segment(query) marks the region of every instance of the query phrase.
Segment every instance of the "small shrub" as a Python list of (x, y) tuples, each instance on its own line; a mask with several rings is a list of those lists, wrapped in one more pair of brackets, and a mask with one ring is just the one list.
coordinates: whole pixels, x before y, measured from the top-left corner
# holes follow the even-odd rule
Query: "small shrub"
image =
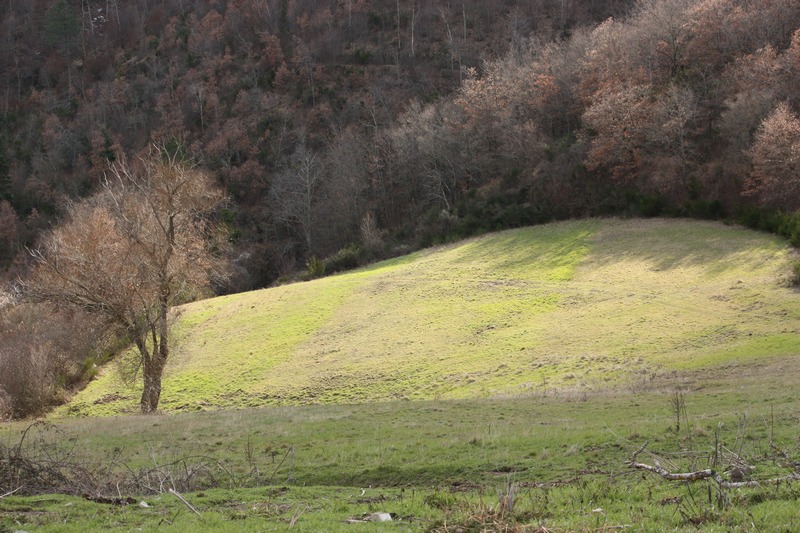
[(361, 48), (357, 48), (353, 53), (353, 57), (356, 62), (363, 65), (368, 64), (373, 54), (369, 51)]
[(786, 213), (772, 209), (758, 208), (745, 208), (740, 211), (737, 216), (737, 222), (752, 229), (773, 233), (787, 238), (793, 246), (800, 247), (800, 212)]
[(501, 490), (498, 495), (499, 501), (499, 514), (504, 517), (512, 516), (517, 502), (517, 496), (519, 489), (519, 485), (515, 483), (509, 478), (506, 483), (505, 490)]
[(793, 286), (800, 286), (800, 259), (796, 259), (792, 266), (792, 276), (790, 280)]
[(326, 263), (315, 256), (311, 256), (306, 263), (307, 270), (309, 274), (312, 278), (318, 278), (324, 276), (326, 268)]
[(362, 250), (355, 244), (351, 244), (324, 260), (324, 272), (333, 273), (352, 269), (358, 267), (361, 263)]
[(93, 363), (115, 346), (122, 342), (105, 324), (89, 316), (78, 313), (71, 313), (41, 305), (25, 304), (14, 304), (0, 310), (0, 418), (22, 418), (44, 414), (52, 407), (64, 402), (70, 393), (92, 377), (92, 371), (96, 372)]

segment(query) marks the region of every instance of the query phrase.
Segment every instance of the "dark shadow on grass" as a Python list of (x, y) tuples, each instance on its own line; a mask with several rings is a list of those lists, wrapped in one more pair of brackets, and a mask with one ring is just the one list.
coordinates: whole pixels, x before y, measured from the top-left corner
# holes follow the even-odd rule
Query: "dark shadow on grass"
[(554, 270), (565, 267), (575, 266), (575, 254), (580, 253), (590, 243), (593, 232), (599, 225), (593, 221), (581, 221), (550, 224), (503, 232), (490, 237), (480, 239), (470, 245), (463, 258), (466, 261), (480, 263), (490, 270), (513, 270), (535, 265), (539, 268)]
[[(588, 258), (589, 265), (606, 266), (626, 261), (644, 261), (651, 264), (654, 271), (666, 271), (689, 267), (703, 267), (709, 275), (720, 275), (732, 270), (756, 269), (769, 260), (769, 251), (764, 254), (752, 254), (753, 249), (760, 248), (768, 250), (771, 243), (777, 253), (786, 242), (784, 239), (736, 226), (730, 226), (715, 222), (662, 219), (626, 220), (631, 229), (609, 226), (599, 230), (591, 241), (591, 251)], [(642, 234), (638, 239), (634, 237), (637, 232)]]

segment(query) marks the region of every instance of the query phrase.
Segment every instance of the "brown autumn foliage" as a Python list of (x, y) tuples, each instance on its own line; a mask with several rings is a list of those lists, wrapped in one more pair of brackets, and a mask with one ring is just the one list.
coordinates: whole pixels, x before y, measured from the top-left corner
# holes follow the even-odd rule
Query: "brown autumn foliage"
[(110, 324), (121, 329), (138, 350), (144, 384), (140, 407), (143, 413), (155, 413), (160, 399), (162, 375), (169, 356), (171, 345), (169, 310), (174, 304), (185, 301), (209, 286), (215, 274), (222, 274), (209, 248), (209, 227), (204, 216), (220, 204), (224, 197), (207, 174), (195, 168), (177, 151), (156, 146), (134, 165), (118, 162), (112, 166), (104, 191), (71, 207), (68, 220), (46, 235), (38, 249), (34, 252), (35, 266), (25, 285), (26, 296), (31, 300), (63, 305), (104, 318)]
[(18, 418), (42, 415), (50, 408), (64, 402), (75, 387), (82, 385), (95, 370), (94, 364), (102, 362), (105, 354), (114, 349), (115, 338), (113, 330), (109, 330), (103, 323), (81, 312), (51, 306), (16, 303), (0, 301), (0, 419)]
[(757, 194), (764, 203), (791, 210), (800, 209), (800, 117), (792, 112), (786, 102), (782, 102), (775, 109), (762, 123), (756, 135), (754, 143), (749, 153), (753, 163), (753, 169), (749, 183), (748, 193)]
[(583, 118), (584, 125), (595, 134), (591, 141), (586, 164), (590, 170), (605, 170), (612, 180), (637, 180), (648, 146), (650, 132), (654, 131), (651, 126), (653, 110), (652, 88), (649, 86), (635, 85), (631, 87), (611, 91), (596, 96), (596, 100), (585, 112)]
[[(294, 222), (272, 216), (272, 180), (282, 175), (301, 141), (328, 162), (327, 152), (339, 135), (358, 134), (375, 159), (385, 150), (377, 139), (390, 130), (412, 100), (429, 101), (455, 93), (467, 67), (481, 71), (485, 60), (503, 56), (510, 46), (521, 51), (529, 34), (549, 39), (611, 15), (621, 15), (630, 1), (514, 0), (499, 6), (476, 0), (456, 2), (420, 2), (416, 0), (325, 1), (229, 0), (225, 1), (99, 2), (88, 16), (84, 5), (75, 0), (31, 2), (11, 0), (0, 10), (0, 84), (4, 89), (0, 104), (4, 127), (0, 132), (0, 150), (8, 154), (13, 193), (9, 200), (23, 227), (21, 244), (32, 246), (37, 230), (27, 220), (34, 211), (47, 222), (63, 215), (70, 200), (98, 192), (109, 153), (134, 155), (153, 141), (167, 142), (176, 137), (205, 157), (203, 163), (227, 188), (234, 201), (233, 214), (243, 255), (266, 247), (300, 257), (271, 257), (244, 276), (249, 287), (270, 283), (279, 273), (266, 264), (303, 264), (305, 254), (327, 254), (358, 237), (358, 222), (367, 212), (384, 213), (383, 227), (400, 228), (428, 205), (396, 209), (395, 197), (427, 198), (431, 195), (408, 190), (395, 168), (366, 187), (357, 211), (347, 215), (349, 233), (329, 232), (331, 239), (317, 239), (313, 251), (295, 241), (307, 241)], [(331, 192), (317, 208), (330, 214), (341, 195)], [(547, 121), (556, 123), (561, 99), (552, 95)], [(334, 191), (340, 177), (324, 172)], [(362, 160), (354, 173), (365, 176), (368, 164)], [(54, 28), (45, 47), (45, 26)], [(275, 247), (264, 242), (266, 236), (280, 243)], [(543, 83), (551, 78), (546, 72), (538, 72)]]

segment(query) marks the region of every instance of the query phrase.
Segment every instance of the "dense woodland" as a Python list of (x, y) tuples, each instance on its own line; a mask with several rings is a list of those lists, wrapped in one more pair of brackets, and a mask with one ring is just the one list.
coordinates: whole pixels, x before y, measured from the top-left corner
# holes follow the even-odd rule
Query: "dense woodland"
[[(146, 153), (153, 142), (183, 147), (222, 187), (230, 199), (215, 217), (229, 229), (231, 274), (215, 291), (234, 292), (266, 286), (298, 270), (331, 271), (429, 244), (485, 231), (572, 217), (603, 215), (674, 215), (735, 219), (800, 240), (800, 172), (800, 4), (792, 0), (294, 0), (9, 0), (0, 5), (0, 264), (9, 283), (25, 275), (42, 232), (59, 224), (72, 202), (98, 192), (111, 163)], [(5, 414), (18, 416), (43, 410), (91, 375), (94, 365), (121, 341), (103, 325), (66, 309), (8, 305), (0, 318), (0, 360)]]

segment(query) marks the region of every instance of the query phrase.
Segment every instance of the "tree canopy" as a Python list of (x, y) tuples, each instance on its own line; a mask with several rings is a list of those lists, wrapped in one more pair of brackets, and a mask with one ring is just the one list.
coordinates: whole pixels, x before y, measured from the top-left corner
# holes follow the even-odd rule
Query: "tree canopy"
[(40, 247), (33, 252), (37, 264), (33, 274), (26, 283), (27, 294), (33, 299), (74, 306), (85, 311), (101, 315), (110, 323), (120, 327), (139, 351), (144, 385), (141, 401), (142, 413), (151, 413), (157, 409), (161, 392), (161, 378), (170, 350), (169, 308), (206, 286), (218, 272), (209, 240), (211, 227), (204, 216), (220, 204), (224, 197), (208, 175), (181, 158), (180, 152), (154, 146), (148, 154), (134, 164), (116, 163), (111, 167), (102, 192), (72, 206), (67, 220), (44, 237)]

